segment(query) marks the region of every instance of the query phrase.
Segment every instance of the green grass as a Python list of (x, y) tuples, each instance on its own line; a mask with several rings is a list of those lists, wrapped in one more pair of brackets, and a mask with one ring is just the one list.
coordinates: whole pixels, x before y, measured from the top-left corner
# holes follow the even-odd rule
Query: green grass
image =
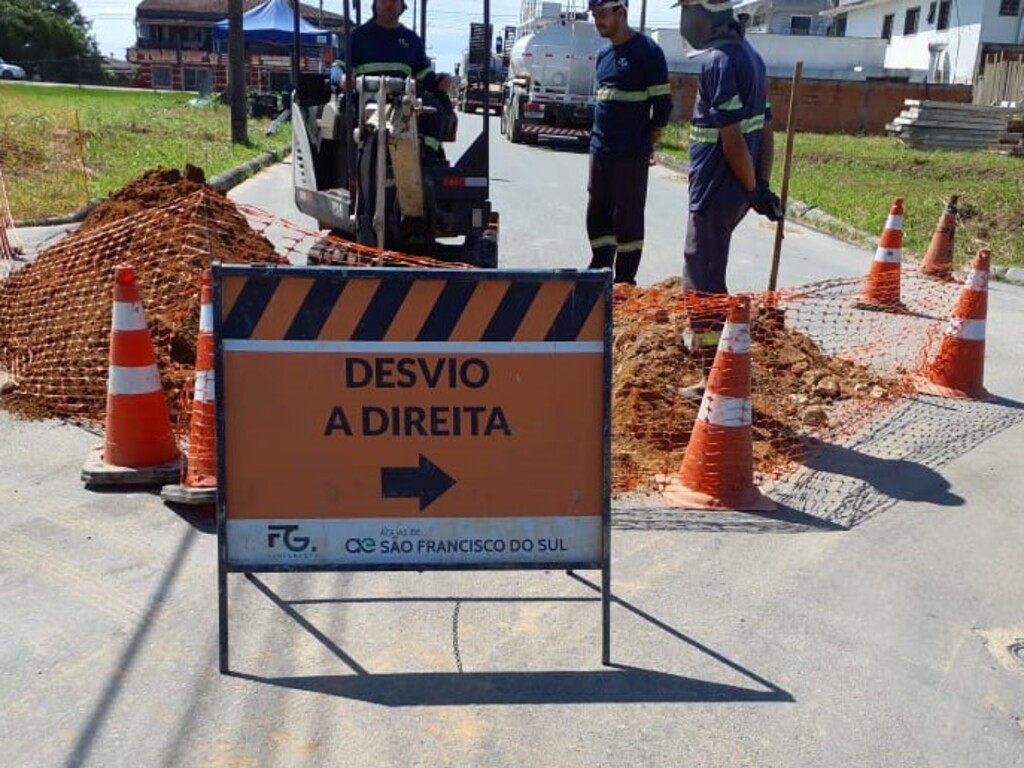
[[(3, 171), (14, 218), (27, 219), (70, 213), (88, 199), (102, 199), (148, 170), (159, 166), (182, 169), (187, 163), (203, 168), (208, 178), (270, 150), (286, 146), (289, 134), (286, 130), (270, 138), (264, 134), (269, 120), (248, 118), (248, 145), (233, 144), (230, 139), (230, 108), (224, 104), (196, 108), (187, 104), (195, 95), (177, 92), (122, 91), (67, 87), (39, 87), (6, 84), (0, 88), (0, 165)], [(86, 175), (80, 169), (80, 137), (84, 140)]]
[[(920, 256), (926, 251), (948, 195), (959, 194), (962, 225), (956, 232), (956, 262), (963, 263), (982, 245), (991, 247), (995, 264), (1024, 265), (1024, 159), (981, 151), (926, 151), (911, 149), (894, 138), (800, 133), (796, 134), (788, 197), (813, 206), (861, 232), (877, 237), (881, 231), (893, 197), (905, 198), (904, 247), (911, 254)], [(673, 125), (666, 132), (659, 150), (681, 159), (686, 159), (688, 125)], [(776, 159), (772, 187), (780, 192), (785, 148), (785, 134), (779, 131), (776, 135)]]

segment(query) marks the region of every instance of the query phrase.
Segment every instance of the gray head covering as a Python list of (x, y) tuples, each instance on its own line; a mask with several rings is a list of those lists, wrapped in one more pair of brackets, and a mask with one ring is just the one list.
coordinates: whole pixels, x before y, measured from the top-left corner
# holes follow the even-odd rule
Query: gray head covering
[(734, 17), (732, 9), (735, 4), (734, 0), (678, 0), (673, 6), (680, 6), (680, 33), (694, 49), (700, 50), (719, 47), (726, 44), (738, 42), (742, 39), (744, 32), (743, 25)]

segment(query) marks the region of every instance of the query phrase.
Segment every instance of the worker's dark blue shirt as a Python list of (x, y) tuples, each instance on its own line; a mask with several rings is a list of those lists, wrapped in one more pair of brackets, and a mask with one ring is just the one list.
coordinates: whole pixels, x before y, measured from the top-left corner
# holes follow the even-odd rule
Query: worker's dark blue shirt
[(354, 29), (351, 36), (351, 55), (355, 75), (382, 75), (400, 77), (412, 77), (427, 90), (435, 93), (439, 90), (432, 65), (426, 55), (422, 40), (411, 30), (401, 25), (395, 28), (386, 28), (371, 20)]
[(689, 210), (700, 211), (710, 207), (740, 206), (746, 199), (745, 192), (728, 165), (719, 136), (720, 128), (738, 123), (756, 169), (762, 149), (762, 130), (771, 117), (771, 110), (767, 100), (766, 68), (761, 57), (745, 39), (701, 54), (703, 60), (691, 125), (689, 153)]
[(617, 46), (608, 45), (598, 53), (596, 63), (597, 90), (590, 150), (594, 154), (610, 152), (627, 156), (648, 157), (653, 150), (650, 130), (666, 126), (671, 110), (671, 101), (666, 62), (662, 49), (647, 36), (635, 33), (625, 42)]

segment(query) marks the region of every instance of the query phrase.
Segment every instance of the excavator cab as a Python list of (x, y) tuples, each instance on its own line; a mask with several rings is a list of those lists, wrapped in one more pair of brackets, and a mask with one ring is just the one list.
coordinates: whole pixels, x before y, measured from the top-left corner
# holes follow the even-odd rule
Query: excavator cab
[[(489, 200), (489, 126), (485, 115), (480, 132), (458, 159), (449, 160), (444, 143), (455, 139), (455, 116), (430, 93), (418, 93), (413, 78), (381, 76), (335, 77), (335, 87), (327, 74), (301, 74), (292, 101), (292, 135), (295, 200), (298, 208), (336, 235), (365, 245), (489, 268), (498, 266), (498, 217)], [(351, 55), (345, 39), (345, 72), (352, 72)], [(490, 1), (483, 0), (484, 22), (489, 23)], [(350, 0), (344, 0), (345, 19), (350, 19)], [(426, 21), (426, 0), (421, 1), (423, 29)], [(422, 129), (429, 124), (431, 136), (425, 136)]]

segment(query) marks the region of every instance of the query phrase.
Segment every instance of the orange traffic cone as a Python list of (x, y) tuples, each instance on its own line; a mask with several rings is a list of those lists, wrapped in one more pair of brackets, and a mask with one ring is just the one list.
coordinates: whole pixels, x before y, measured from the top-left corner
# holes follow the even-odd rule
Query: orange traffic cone
[(753, 455), (751, 377), (750, 300), (746, 296), (732, 299), (702, 401), (678, 475), (671, 478), (658, 478), (664, 484), (663, 493), (668, 506), (690, 509), (773, 511), (776, 505), (753, 485)]
[(166, 400), (134, 273), (130, 266), (115, 267), (115, 278), (108, 386), (105, 443), (90, 453), (82, 472), (82, 479), (88, 485), (155, 485), (173, 481), (180, 474), (180, 455), (171, 428)]
[(895, 198), (879, 242), (874, 258), (861, 295), (854, 302), (854, 306), (863, 309), (891, 311), (905, 311), (906, 307), (901, 301), (900, 288), (902, 254), (903, 198)]
[(950, 280), (953, 268), (953, 255), (954, 239), (958, 216), (958, 196), (954, 195), (949, 198), (944, 212), (941, 216), (934, 232), (930, 245), (920, 266), (920, 273), (926, 276), (944, 280)]
[(190, 439), (185, 469), (180, 484), (163, 486), (161, 497), (167, 501), (188, 504), (211, 504), (217, 501), (216, 412), (214, 374), (213, 307), (212, 272), (206, 269), (202, 278), (199, 330), (196, 349), (196, 366), (191, 414)]
[(981, 249), (976, 256), (942, 338), (938, 353), (918, 381), (918, 392), (946, 397), (981, 399), (988, 395), (983, 385), (988, 286), (991, 254), (989, 250)]

